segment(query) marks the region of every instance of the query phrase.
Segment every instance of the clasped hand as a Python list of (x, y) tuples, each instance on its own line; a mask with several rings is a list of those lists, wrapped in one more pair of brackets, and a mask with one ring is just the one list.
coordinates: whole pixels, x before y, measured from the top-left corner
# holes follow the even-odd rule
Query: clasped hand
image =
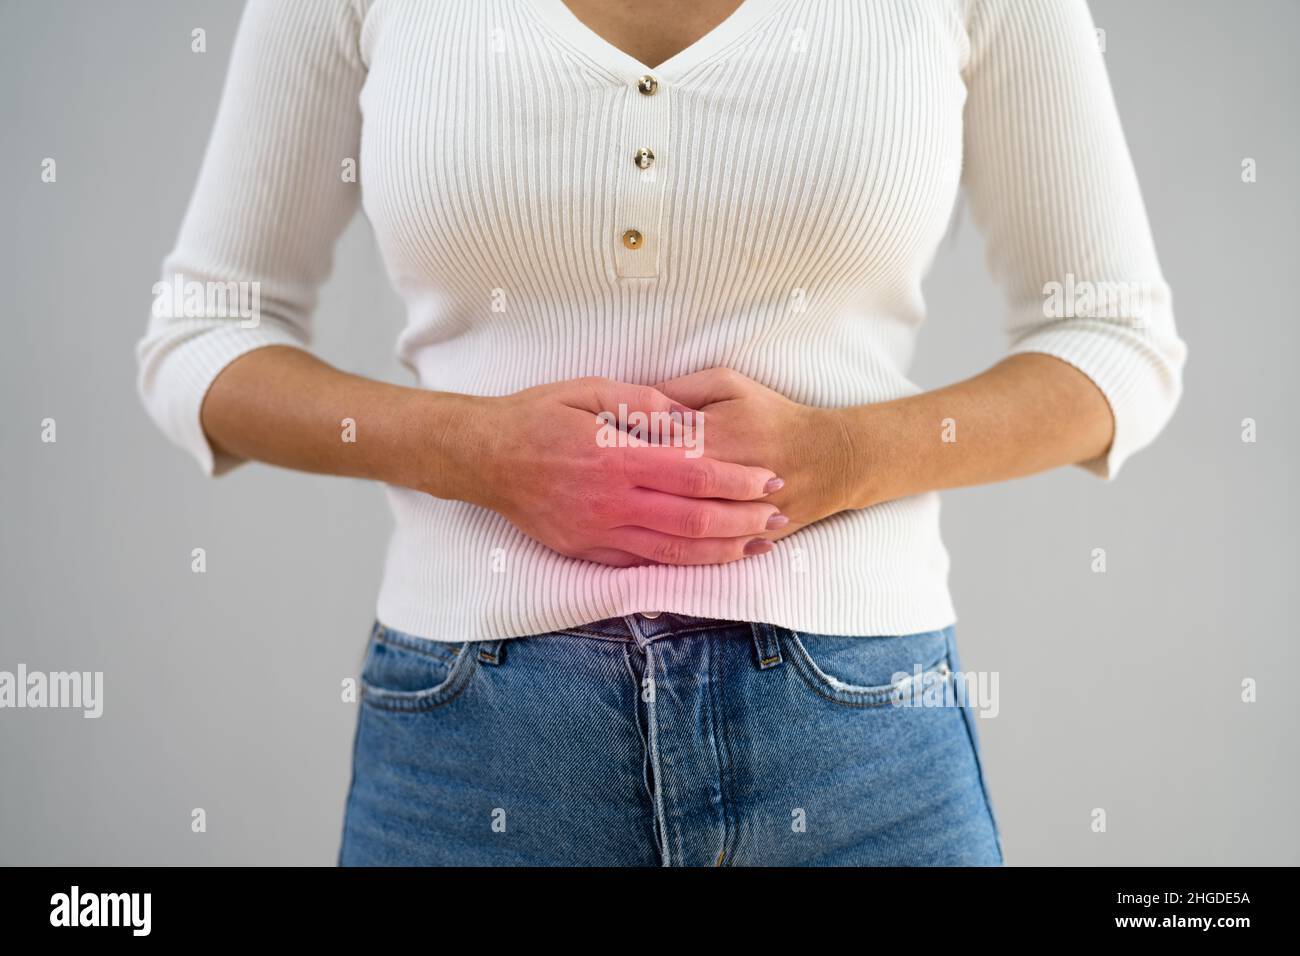
[[(443, 434), (443, 461), (460, 476), (458, 498), (496, 510), (531, 538), (568, 557), (616, 566), (721, 564), (771, 552), (774, 540), (852, 505), (856, 465), (851, 428), (838, 410), (800, 405), (732, 370), (717, 367), (651, 387), (630, 385), (603, 378), (584, 378), (540, 386), (502, 397), (473, 399), (465, 404)], [(648, 440), (626, 422), (672, 424)], [(611, 442), (611, 427), (623, 436)]]

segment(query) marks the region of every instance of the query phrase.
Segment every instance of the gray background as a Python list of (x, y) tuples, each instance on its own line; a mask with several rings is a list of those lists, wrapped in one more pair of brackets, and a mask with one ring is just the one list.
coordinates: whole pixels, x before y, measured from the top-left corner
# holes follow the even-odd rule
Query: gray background
[[(156, 432), (135, 398), (133, 344), (142, 332), (160, 263), (175, 236), (211, 126), (240, 5), (234, 1), (0, 2), (3, 234), (0, 258), (8, 315), (0, 352), (1, 669), (105, 671), (105, 717), (89, 721), (72, 711), (0, 710), (0, 863), (333, 863), (348, 778), (355, 705), (339, 702), (340, 679), (356, 671), (368, 631), (390, 521), (378, 486), (251, 466), (212, 482)], [(993, 798), (1011, 864), (1300, 863), (1296, 801), (1296, 609), (1295, 272), (1300, 250), (1300, 113), (1295, 106), (1300, 5), (1292, 0), (1093, 0), (1094, 17), (1107, 33), (1109, 67), (1190, 358), (1183, 404), (1160, 442), (1130, 462), (1114, 485), (1073, 468), (1005, 485), (946, 493), (945, 518), (965, 668), (1000, 672), (1000, 716), (980, 722)], [(931, 387), (990, 365), (1000, 355), (1000, 297), (983, 270), (979, 237), (960, 222), (927, 281), (930, 310), (914, 378)], [(407, 383), (390, 350), (403, 319), (360, 215), (344, 237), (319, 313), (319, 354), (351, 370)], [(190, 53), (190, 29), (207, 28), (208, 53)], [(190, 573), (191, 548), (207, 549), (208, 573)], [(1258, 183), (1240, 182), (1242, 157), (1258, 160)], [(1240, 702), (1242, 678), (1258, 680), (1258, 703)], [(58, 443), (40, 442), (40, 421), (57, 419)], [(1242, 418), (1257, 419), (1258, 443), (1240, 441)], [(40, 182), (40, 162), (57, 159), (58, 183)], [(1108, 573), (1090, 571), (1094, 547), (1107, 549)], [(207, 833), (190, 832), (193, 807), (207, 810)], [(1091, 832), (1090, 812), (1107, 810), (1108, 832)]]

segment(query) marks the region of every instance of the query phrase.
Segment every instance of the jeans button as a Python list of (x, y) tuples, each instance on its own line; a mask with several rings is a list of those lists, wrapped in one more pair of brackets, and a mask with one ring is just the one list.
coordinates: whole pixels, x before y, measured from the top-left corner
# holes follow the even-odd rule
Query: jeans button
[(653, 612), (639, 612), (640, 616), (645, 619), (652, 620), (660, 616), (661, 612), (655, 611)]

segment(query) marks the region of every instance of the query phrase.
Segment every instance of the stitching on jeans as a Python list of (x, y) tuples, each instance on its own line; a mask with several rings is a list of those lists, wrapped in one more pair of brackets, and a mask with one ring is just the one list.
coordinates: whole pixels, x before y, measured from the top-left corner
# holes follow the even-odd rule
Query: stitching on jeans
[(433, 688), (415, 692), (390, 691), (375, 687), (362, 681), (362, 704), (377, 709), (392, 712), (421, 712), (430, 711), (449, 704), (458, 698), (468, 686), (478, 663), (476, 655), (468, 653), (470, 645), (466, 643), (451, 666), (447, 679)]
[(622, 649), (623, 660), (630, 679), (629, 683), (632, 690), (633, 721), (642, 745), (642, 768), (641, 777), (642, 787), (650, 806), (650, 819), (651, 841), (656, 853), (661, 852), (659, 826), (654, 789), (650, 783), (651, 761), (648, 737), (648, 728), (643, 728), (641, 718), (641, 688), (631, 658), (632, 643), (627, 641)]
[(648, 646), (644, 649), (645, 663), (645, 672), (650, 675), (652, 691), (650, 701), (647, 702), (647, 730), (652, 769), (655, 781), (655, 791), (654, 798), (656, 815), (660, 822), (661, 862), (664, 867), (672, 866), (667, 814), (665, 807), (664, 791), (666, 783), (659, 758), (658, 725), (657, 705), (659, 690), (657, 659), (652, 647)]
[[(790, 656), (795, 665), (795, 669), (808, 688), (824, 699), (843, 706), (865, 709), (881, 708), (890, 704), (897, 688), (905, 685), (908, 681), (901, 681), (895, 684), (883, 685), (879, 688), (864, 688), (860, 690), (838, 690), (822, 686), (822, 682), (831, 676), (821, 671), (817, 666), (795, 632), (785, 629), (785, 634), (792, 639), (792, 652)], [(937, 672), (942, 664), (948, 661), (947, 647), (941, 659), (923, 670), (922, 681)]]
[(713, 625), (706, 625), (692, 626), (681, 630), (671, 631), (661, 635), (657, 635), (653, 640), (657, 640), (670, 637), (674, 637), (703, 632), (713, 632), (729, 629), (733, 627), (742, 627), (742, 624), (729, 624), (719, 625), (715, 624)]
[(633, 643), (633, 639), (629, 636), (627, 637), (585, 632), (577, 630), (559, 630), (542, 636), (550, 637), (561, 636), (621, 643)]
[(719, 763), (719, 795), (722, 808), (723, 824), (722, 846), (715, 866), (721, 866), (724, 855), (729, 857), (734, 854), (734, 843), (737, 838), (738, 822), (734, 814), (728, 783), (728, 775), (732, 773), (734, 766), (734, 756), (730, 748), (730, 740), (722, 731), (722, 721), (720, 681), (715, 679), (718, 675), (717, 662), (722, 656), (714, 654), (717, 642), (711, 639), (705, 646), (709, 659), (709, 673), (710, 709), (712, 713), (712, 731), (716, 753)]
[(460, 651), (468, 642), (445, 642), (448, 649), (455, 648), (454, 652), (446, 652), (442, 650), (443, 643), (417, 637), (380, 625), (373, 636), (373, 640), (378, 643), (396, 647), (424, 657), (448, 663), (456, 661)]

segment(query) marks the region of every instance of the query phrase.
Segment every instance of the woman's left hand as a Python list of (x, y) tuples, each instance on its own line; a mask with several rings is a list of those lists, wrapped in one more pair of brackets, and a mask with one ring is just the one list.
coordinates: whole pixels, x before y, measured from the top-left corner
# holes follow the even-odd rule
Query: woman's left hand
[(801, 405), (729, 368), (712, 368), (655, 386), (675, 401), (704, 413), (703, 454), (727, 461), (770, 468), (785, 481), (781, 490), (766, 499), (791, 519), (789, 525), (764, 535), (775, 540), (838, 512), (857, 507), (865, 477), (864, 436), (854, 435), (846, 410)]

